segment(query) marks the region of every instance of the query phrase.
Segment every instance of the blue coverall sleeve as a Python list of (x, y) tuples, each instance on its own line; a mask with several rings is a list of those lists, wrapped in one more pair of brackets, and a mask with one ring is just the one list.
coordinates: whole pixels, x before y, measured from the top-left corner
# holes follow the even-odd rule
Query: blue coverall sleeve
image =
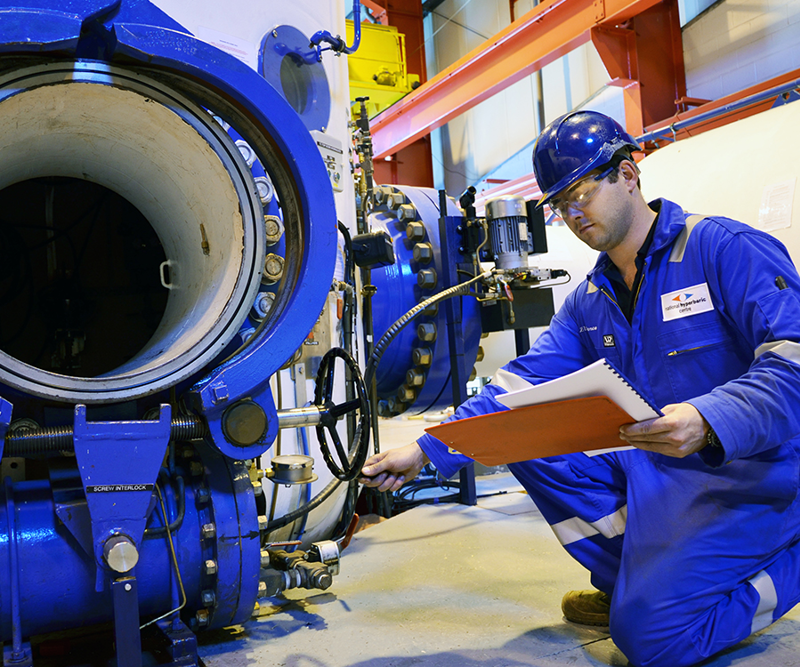
[[(724, 460), (716, 461), (703, 457), (710, 464), (720, 464), (771, 449), (800, 434), (800, 282), (800, 278), (784, 246), (770, 236), (753, 231), (731, 232), (712, 224), (710, 234), (721, 234), (729, 237), (703, 244), (709, 254), (705, 259), (709, 286), (717, 308), (723, 309), (725, 317), (753, 351), (754, 358), (746, 373), (717, 387), (710, 392), (688, 401), (697, 408), (717, 434), (725, 450)], [(781, 290), (775, 281), (779, 275), (787, 287)]]
[[(447, 421), (462, 419), (498, 412), (508, 409), (497, 400), (497, 396), (508, 392), (509, 378), (515, 385), (536, 384), (560, 377), (583, 367), (592, 361), (578, 334), (578, 326), (573, 315), (574, 293), (573, 291), (551, 322), (550, 326), (534, 343), (529, 352), (513, 360), (501, 368), (490, 383), (485, 386), (480, 393), (463, 403)], [(451, 449), (441, 441), (426, 433), (417, 442), (434, 465), (446, 478), (470, 463), (471, 459)], [(586, 289), (585, 283), (577, 289)]]

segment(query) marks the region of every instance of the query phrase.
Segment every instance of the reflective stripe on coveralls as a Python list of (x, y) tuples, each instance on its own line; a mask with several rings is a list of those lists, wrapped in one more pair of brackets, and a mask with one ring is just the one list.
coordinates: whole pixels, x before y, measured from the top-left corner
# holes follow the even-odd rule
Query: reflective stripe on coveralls
[(609, 539), (624, 534), (627, 517), (627, 504), (612, 514), (605, 516), (594, 522), (588, 522), (577, 517), (562, 521), (551, 526), (560, 543), (565, 546), (585, 538), (600, 534)]
[(775, 341), (763, 344), (756, 349), (753, 356), (757, 358), (763, 354), (770, 351), (784, 358), (795, 363), (800, 364), (800, 344), (790, 341)]
[(760, 600), (755, 612), (751, 628), (751, 634), (765, 628), (773, 623), (773, 613), (778, 604), (777, 592), (772, 578), (763, 570), (748, 580), (748, 582), (759, 594)]

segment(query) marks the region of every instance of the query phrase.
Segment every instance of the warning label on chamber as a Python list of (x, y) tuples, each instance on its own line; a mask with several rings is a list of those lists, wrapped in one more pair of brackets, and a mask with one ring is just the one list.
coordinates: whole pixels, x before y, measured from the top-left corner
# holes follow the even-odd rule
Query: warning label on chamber
[(154, 487), (153, 484), (112, 484), (108, 485), (91, 485), (86, 487), (86, 493), (92, 493), (121, 492), (152, 491)]

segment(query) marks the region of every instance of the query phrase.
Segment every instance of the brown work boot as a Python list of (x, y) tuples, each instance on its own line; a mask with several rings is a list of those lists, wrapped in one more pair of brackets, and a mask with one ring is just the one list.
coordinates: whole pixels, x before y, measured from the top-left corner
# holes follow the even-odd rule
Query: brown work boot
[(609, 625), (610, 597), (602, 591), (590, 590), (588, 591), (570, 591), (562, 598), (562, 611), (566, 620), (571, 622), (585, 625), (606, 627)]

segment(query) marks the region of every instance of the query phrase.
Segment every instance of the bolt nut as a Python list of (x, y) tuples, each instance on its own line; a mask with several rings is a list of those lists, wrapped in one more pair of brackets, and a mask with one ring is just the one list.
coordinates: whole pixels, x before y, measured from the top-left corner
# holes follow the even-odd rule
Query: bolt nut
[(415, 261), (422, 264), (426, 264), (430, 262), (433, 256), (433, 249), (431, 243), (417, 243), (413, 248), (413, 257)]
[(202, 486), (197, 488), (195, 495), (196, 502), (198, 506), (203, 506), (207, 504), (210, 500), (210, 492), (208, 488)]
[(263, 493), (263, 487), (261, 482), (257, 480), (253, 482), (252, 483), (253, 491), (255, 496), (261, 496)]
[(439, 303), (433, 303), (421, 311), (420, 314), (424, 316), (431, 317), (435, 317), (438, 315), (439, 307)]
[(405, 195), (399, 192), (393, 192), (386, 197), (387, 206), (391, 209), (399, 208), (406, 200)]
[(255, 317), (253, 318), (259, 321), (264, 319), (270, 311), (276, 299), (276, 295), (271, 292), (260, 292), (257, 296), (254, 302), (253, 309)]
[(274, 188), (270, 180), (265, 177), (256, 177), (254, 180), (256, 184), (259, 197), (261, 201), (262, 205), (267, 205), (272, 199), (274, 195)]
[(417, 281), (420, 288), (427, 289), (433, 289), (437, 283), (437, 277), (434, 269), (421, 269), (417, 275)]
[(215, 591), (208, 589), (202, 591), (201, 594), (202, 603), (204, 607), (213, 607), (215, 604)]
[(204, 563), (204, 570), (205, 574), (210, 575), (215, 575), (218, 570), (217, 562), (212, 559), (207, 559)]
[(397, 396), (399, 400), (403, 402), (410, 403), (414, 401), (416, 396), (415, 391), (410, 387), (403, 385), (397, 389)]
[(436, 340), (437, 334), (437, 328), (435, 323), (429, 322), (419, 324), (417, 328), (417, 335), (419, 339), (425, 342), (431, 342)]
[(397, 414), (401, 413), (405, 411), (407, 407), (404, 403), (393, 396), (388, 399), (387, 403), (390, 414)]
[(415, 366), (430, 366), (432, 362), (432, 351), (428, 348), (415, 348), (412, 353), (412, 358)]
[(377, 186), (373, 192), (373, 196), (375, 204), (379, 205), (385, 202), (392, 193), (392, 189), (388, 187), (382, 186)]
[(208, 539), (216, 537), (216, 528), (214, 523), (206, 523), (201, 528), (201, 535), (202, 539)]
[(210, 616), (208, 609), (202, 609), (197, 611), (195, 618), (198, 626), (203, 627), (207, 626), (209, 624)]
[(397, 216), (398, 220), (403, 221), (411, 221), (415, 219), (417, 215), (416, 209), (413, 205), (409, 204), (401, 204), (398, 208), (397, 212)]
[(263, 531), (267, 530), (269, 522), (268, 518), (267, 517), (263, 515), (259, 515), (258, 517), (258, 521), (259, 531)]
[(332, 575), (328, 572), (322, 572), (318, 573), (314, 578), (314, 582), (315, 588), (322, 590), (326, 590), (332, 585), (333, 581)]
[(406, 227), (406, 235), (409, 240), (414, 241), (420, 241), (425, 238), (426, 230), (425, 225), (421, 222), (410, 222)]
[(425, 379), (425, 375), (421, 372), (414, 369), (410, 369), (406, 375), (406, 384), (412, 387), (420, 387), (424, 385)]
[(283, 277), (284, 263), (284, 259), (278, 255), (270, 253), (265, 257), (262, 275), (262, 283), (271, 284), (277, 283)]
[(270, 554), (268, 550), (262, 549), (260, 552), (261, 567), (264, 568), (268, 567), (270, 564)]
[(257, 157), (255, 152), (249, 144), (245, 141), (240, 139), (235, 142), (235, 143), (238, 148), (240, 153), (246, 162), (248, 167), (252, 167)]
[(272, 215), (265, 215), (264, 218), (266, 239), (267, 245), (273, 245), (279, 242), (284, 232), (284, 227), (283, 223), (279, 217)]
[(259, 583), (257, 597), (262, 598), (267, 596), (267, 586), (266, 582), (261, 581)]
[(482, 362), (485, 356), (485, 352), (483, 348), (479, 344), (477, 353), (476, 362)]

